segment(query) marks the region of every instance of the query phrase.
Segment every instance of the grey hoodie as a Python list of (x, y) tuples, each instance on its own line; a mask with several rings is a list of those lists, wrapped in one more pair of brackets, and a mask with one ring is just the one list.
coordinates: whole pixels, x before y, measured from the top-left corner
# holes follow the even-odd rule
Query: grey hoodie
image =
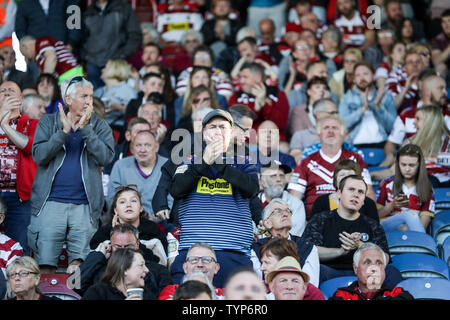
[[(64, 160), (66, 153), (64, 144), (68, 135), (62, 129), (59, 111), (55, 113), (44, 115), (40, 120), (36, 129), (32, 150), (32, 155), (34, 160), (38, 166), (31, 193), (31, 214), (38, 216), (50, 193), (54, 177), (61, 166)], [(93, 113), (88, 124), (84, 128), (79, 129), (85, 144), (81, 155), (82, 177), (89, 204), (92, 222), (98, 221), (104, 204), (104, 200), (102, 182), (102, 167), (107, 165), (113, 160), (114, 154), (114, 140), (111, 128), (105, 120), (99, 118)]]

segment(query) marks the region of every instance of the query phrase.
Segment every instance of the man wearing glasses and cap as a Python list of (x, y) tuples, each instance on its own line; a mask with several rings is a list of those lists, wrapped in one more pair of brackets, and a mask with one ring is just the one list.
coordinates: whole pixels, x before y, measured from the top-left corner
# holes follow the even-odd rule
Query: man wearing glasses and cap
[(253, 239), (253, 227), (249, 204), (250, 199), (255, 196), (258, 191), (258, 184), (256, 167), (249, 163), (249, 158), (244, 156), (236, 156), (231, 152), (227, 153), (232, 140), (233, 120), (229, 113), (221, 109), (217, 109), (207, 114), (202, 121), (204, 145), (202, 157), (197, 153), (188, 157), (177, 168), (169, 190), (174, 199), (179, 201), (179, 220), (181, 225), (179, 253), (171, 267), (171, 272), (175, 283), (180, 283), (183, 275), (182, 265), (185, 260), (188, 250), (194, 243), (201, 242), (208, 243), (215, 251), (221, 267), (213, 283), (217, 287), (223, 287), (227, 275), (238, 266), (253, 266), (250, 258), (251, 246)]
[(83, 261), (89, 252), (89, 242), (97, 227), (104, 203), (101, 172), (100, 168), (109, 164), (114, 156), (114, 140), (111, 129), (105, 120), (98, 118), (93, 111), (93, 85), (84, 78), (77, 76), (62, 83), (61, 87), (66, 108), (61, 105), (56, 113), (44, 115), (39, 121), (32, 149), (33, 157), (38, 166), (31, 194), (31, 221), (28, 231), (28, 242), (43, 273), (50, 273), (55, 271), (59, 255), (66, 241), (70, 262), (69, 271)]

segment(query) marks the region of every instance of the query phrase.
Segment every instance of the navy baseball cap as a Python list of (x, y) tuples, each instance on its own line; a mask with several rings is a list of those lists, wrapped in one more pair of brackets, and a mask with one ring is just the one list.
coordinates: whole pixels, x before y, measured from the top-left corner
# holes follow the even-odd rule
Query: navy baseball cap
[(203, 118), (202, 122), (202, 126), (205, 127), (208, 122), (214, 118), (219, 117), (223, 118), (228, 121), (231, 125), (232, 127), (234, 124), (234, 122), (232, 117), (230, 113), (221, 109), (217, 109), (210, 112)]

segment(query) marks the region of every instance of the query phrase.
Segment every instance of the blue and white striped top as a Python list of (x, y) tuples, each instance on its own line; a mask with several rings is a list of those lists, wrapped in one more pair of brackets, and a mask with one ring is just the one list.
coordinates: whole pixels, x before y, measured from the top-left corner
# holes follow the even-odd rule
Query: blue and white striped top
[[(229, 250), (241, 252), (250, 255), (253, 238), (253, 231), (252, 220), (249, 205), (249, 199), (245, 199), (229, 182), (225, 180), (217, 169), (211, 166), (207, 174), (199, 179), (197, 185), (193, 186), (192, 192), (180, 201), (179, 208), (179, 220), (181, 225), (179, 250), (188, 249), (197, 242), (206, 242), (215, 250)], [(257, 174), (255, 165), (251, 164), (247, 161), (243, 164), (237, 164), (236, 158), (231, 166), (249, 175), (257, 181)], [(175, 175), (182, 174), (192, 165), (193, 159), (189, 163), (185, 163), (179, 166)], [(224, 163), (229, 163), (226, 158), (224, 156)]]

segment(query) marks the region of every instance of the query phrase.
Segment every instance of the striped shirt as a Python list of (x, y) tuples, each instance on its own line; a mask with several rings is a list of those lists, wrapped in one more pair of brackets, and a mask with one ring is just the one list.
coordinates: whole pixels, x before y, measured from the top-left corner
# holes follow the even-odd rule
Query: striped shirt
[[(206, 242), (215, 250), (230, 250), (244, 253), (250, 256), (251, 247), (253, 239), (253, 231), (252, 220), (249, 205), (249, 200), (244, 198), (230, 183), (222, 178), (220, 173), (212, 166), (207, 174), (199, 178), (197, 185), (192, 187), (192, 192), (181, 200), (179, 204), (179, 220), (181, 225), (179, 250), (189, 249), (194, 244), (198, 242)], [(230, 159), (235, 162), (230, 166), (253, 177), (256, 182), (257, 178), (256, 166), (249, 164), (249, 158), (245, 157), (245, 164), (239, 164), (241, 159)], [(194, 163), (194, 156), (190, 158), (178, 167), (175, 173), (175, 177), (184, 173)], [(224, 163), (229, 163), (224, 157)]]
[(38, 66), (41, 71), (45, 70), (44, 69), (45, 60), (44, 53), (49, 50), (54, 50), (56, 54), (57, 58), (57, 62), (54, 75), (57, 78), (73, 68), (79, 67), (77, 60), (71, 51), (65, 46), (63, 41), (56, 40), (55, 38), (48, 36), (37, 38), (35, 47), (36, 49), (36, 61)]
[[(212, 76), (211, 78), (214, 84), (214, 87), (218, 94), (227, 97), (231, 96), (233, 93), (233, 87), (231, 81), (226, 73), (221, 70), (216, 68), (212, 68)], [(181, 72), (177, 80), (175, 92), (180, 96), (186, 92), (186, 88), (189, 80), (190, 74), (194, 67), (189, 67)]]
[(0, 233), (0, 267), (6, 279), (6, 269), (9, 264), (17, 258), (23, 255), (23, 250), (20, 244), (2, 233)]
[[(386, 81), (386, 86), (387, 92), (391, 94), (394, 99), (403, 89), (405, 87), (408, 76), (406, 72), (405, 72), (403, 68), (394, 68), (390, 73)], [(401, 104), (398, 109), (398, 113), (409, 107), (413, 106), (417, 104), (419, 100), (419, 91), (417, 85), (413, 83), (408, 91), (405, 95)]]

